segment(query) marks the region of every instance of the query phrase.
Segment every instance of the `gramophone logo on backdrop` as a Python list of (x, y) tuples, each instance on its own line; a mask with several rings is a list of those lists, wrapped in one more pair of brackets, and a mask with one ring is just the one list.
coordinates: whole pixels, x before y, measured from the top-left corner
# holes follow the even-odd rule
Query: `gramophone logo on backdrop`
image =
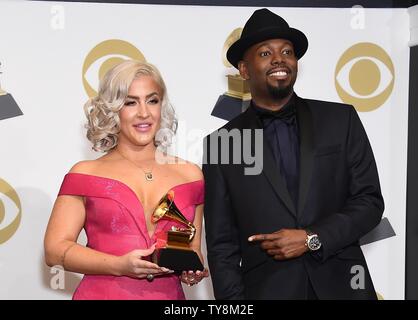
[(4, 180), (0, 178), (0, 245), (5, 242), (9, 240), (15, 233), (20, 225), (21, 217), (21, 205), (19, 197), (15, 190)]
[[(98, 82), (110, 68), (125, 60), (130, 59), (141, 61), (146, 61), (142, 52), (129, 42), (117, 39), (110, 39), (102, 42), (95, 46), (87, 55), (84, 62), (82, 70), (82, 80), (85, 91), (89, 97), (93, 97), (97, 95)], [(94, 69), (92, 77), (88, 77), (91, 72), (89, 72), (89, 68)], [(92, 81), (90, 82), (86, 79), (88, 78)]]
[(378, 108), (386, 102), (392, 92), (394, 85), (394, 66), (390, 57), (383, 48), (373, 43), (364, 42), (356, 44), (346, 50), (340, 58), (336, 66), (335, 73), (335, 84), (337, 92), (343, 102), (354, 105), (357, 111), (364, 112), (372, 111)]
[[(212, 112), (211, 115), (229, 121), (247, 109), (251, 100), (251, 96), (247, 82), (237, 73), (235, 74), (229, 74), (226, 76), (228, 79), (228, 90), (222, 95), (220, 95)], [(241, 37), (242, 28), (237, 28), (230, 33), (224, 44), (222, 54), (223, 65), (228, 68), (234, 68), (228, 61), (226, 57), (226, 53), (231, 45)]]
[[(1, 86), (1, 81), (0, 83), (0, 120), (6, 119), (8, 118), (12, 118), (23, 114), (19, 107), (15, 101), (12, 95), (3, 90)], [(0, 61), (0, 65), (1, 67), (1, 63)], [(0, 72), (1, 76), (2, 72)]]

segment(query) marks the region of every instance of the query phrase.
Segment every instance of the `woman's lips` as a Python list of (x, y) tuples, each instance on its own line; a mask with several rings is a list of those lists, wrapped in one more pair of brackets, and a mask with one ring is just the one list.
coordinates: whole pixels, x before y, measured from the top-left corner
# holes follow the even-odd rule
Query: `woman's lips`
[(134, 127), (136, 131), (141, 132), (147, 132), (152, 129), (152, 124), (150, 123), (143, 123), (139, 124), (136, 124), (132, 126)]

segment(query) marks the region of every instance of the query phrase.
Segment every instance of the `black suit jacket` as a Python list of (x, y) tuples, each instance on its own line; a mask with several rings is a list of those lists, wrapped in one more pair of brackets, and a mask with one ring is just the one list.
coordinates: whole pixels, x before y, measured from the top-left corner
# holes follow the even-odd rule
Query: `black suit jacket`
[[(307, 284), (309, 279), (319, 299), (375, 299), (376, 295), (363, 254), (357, 241), (380, 222), (384, 208), (375, 161), (366, 133), (354, 108), (348, 105), (296, 98), (296, 105), (300, 142), (300, 172), (298, 211), (293, 203), (267, 141), (263, 139), (262, 173), (257, 175), (245, 174), (246, 163), (221, 163), (225, 153), (232, 157), (237, 155), (237, 146), (242, 155), (246, 141), (237, 139), (227, 145), (221, 142), (218, 133), (224, 131), (244, 134), (245, 129), (261, 129), (261, 124), (252, 107), (212, 134), (205, 138), (205, 152), (203, 168), (205, 179), (205, 207), (204, 212), (208, 259), (216, 299), (304, 299), (307, 295)], [(298, 258), (282, 261), (275, 260), (261, 249), (258, 243), (248, 243), (248, 236), (261, 233), (272, 233), (284, 228), (309, 229), (319, 234), (323, 246), (321, 258), (307, 253)], [(253, 153), (256, 149), (253, 140), (250, 144)]]

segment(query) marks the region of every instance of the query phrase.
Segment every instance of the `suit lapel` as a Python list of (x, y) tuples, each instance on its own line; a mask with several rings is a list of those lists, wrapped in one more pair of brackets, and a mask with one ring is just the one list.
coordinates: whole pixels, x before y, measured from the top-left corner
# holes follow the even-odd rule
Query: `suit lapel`
[(298, 121), (300, 144), (300, 155), (299, 188), (298, 211), (300, 215), (303, 211), (310, 185), (312, 173), (314, 157), (314, 136), (312, 114), (307, 104), (303, 99), (296, 97), (296, 106)]
[[(277, 164), (275, 160), (274, 156), (269, 143), (263, 133), (263, 168), (262, 173), (270, 183), (275, 192), (278, 196), (283, 202), (292, 214), (296, 216), (296, 210), (290, 195), (287, 189), (284, 178), (280, 175), (280, 169)], [(242, 120), (243, 128), (256, 129), (262, 129), (262, 125), (254, 109), (250, 107), (245, 113), (245, 115)], [(254, 147), (252, 147), (252, 151), (254, 155)]]

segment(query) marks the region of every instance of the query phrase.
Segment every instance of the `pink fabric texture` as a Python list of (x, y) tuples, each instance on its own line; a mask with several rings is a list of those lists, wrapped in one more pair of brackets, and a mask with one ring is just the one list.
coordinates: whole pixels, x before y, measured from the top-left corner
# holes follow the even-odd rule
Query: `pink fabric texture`
[[(146, 225), (144, 212), (141, 202), (133, 190), (123, 182), (109, 178), (77, 173), (69, 173), (65, 177), (58, 195), (75, 195), (85, 197), (86, 219), (84, 227), (88, 240), (87, 247), (106, 253), (119, 256), (136, 249), (145, 249), (151, 247), (156, 241), (156, 234), (168, 230), (173, 226), (183, 227), (175, 222), (167, 220), (160, 220), (157, 224), (154, 234), (150, 237)], [(156, 276), (152, 282), (142, 279), (137, 279), (123, 276), (99, 275), (85, 275), (80, 283), (73, 296), (74, 300), (85, 299), (110, 299), (114, 300), (127, 299), (169, 300), (185, 299), (182, 287), (178, 275)], [(177, 185), (171, 188), (175, 193), (174, 203), (189, 221), (193, 221), (196, 206), (204, 202), (204, 183), (202, 179)]]

